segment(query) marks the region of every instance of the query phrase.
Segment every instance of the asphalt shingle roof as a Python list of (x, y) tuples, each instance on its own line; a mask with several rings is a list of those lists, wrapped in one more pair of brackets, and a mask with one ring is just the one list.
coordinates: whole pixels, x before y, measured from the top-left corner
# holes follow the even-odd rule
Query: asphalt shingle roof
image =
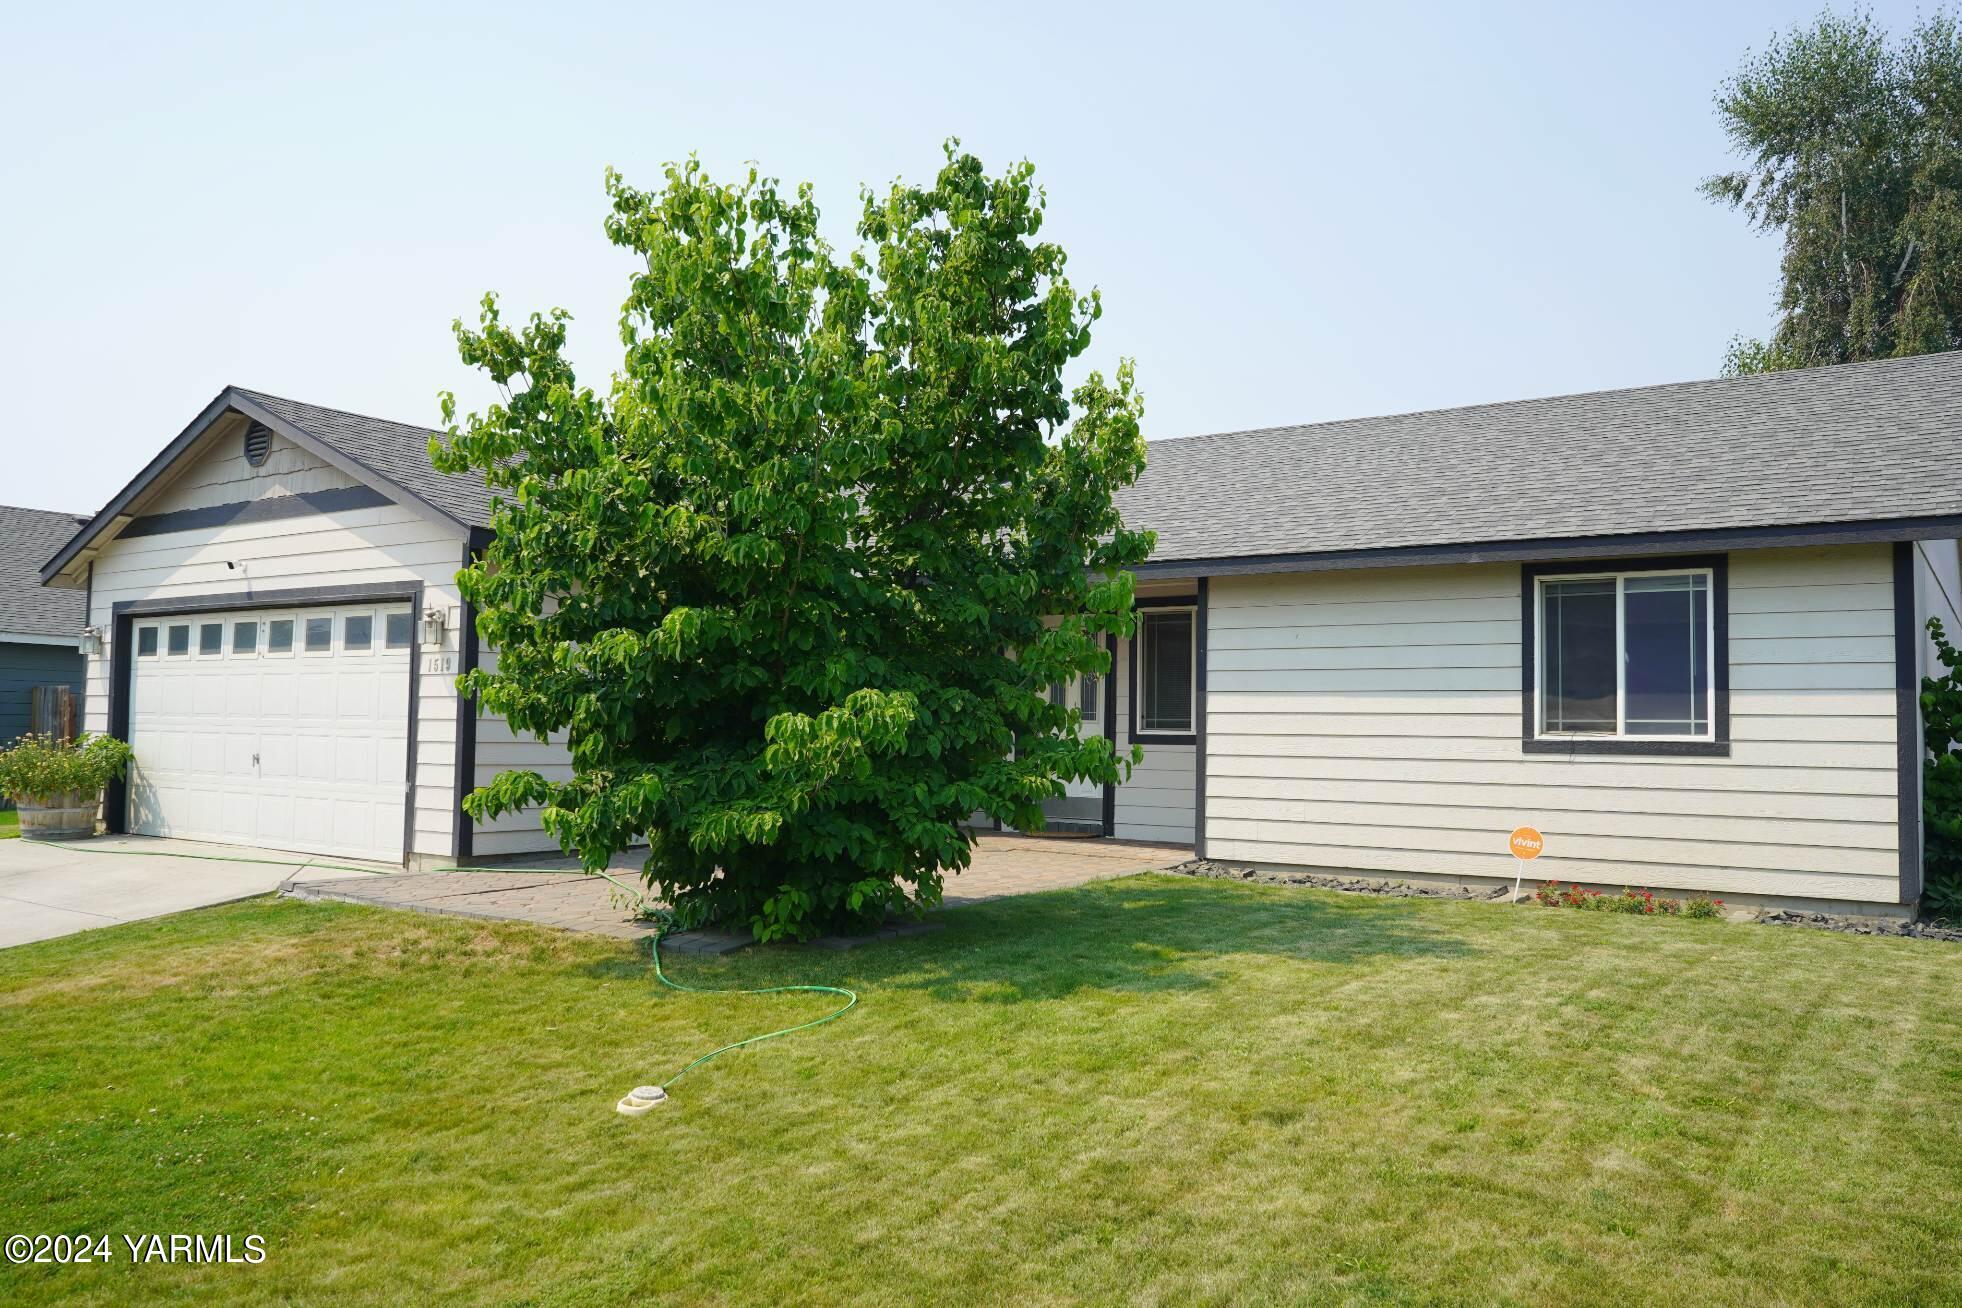
[(67, 637), (78, 637), (85, 623), (86, 594), (83, 590), (42, 587), (39, 576), (41, 565), (69, 541), (88, 518), (72, 514), (0, 505), (0, 642), (9, 634)]
[(444, 474), (431, 467), (428, 450), (432, 429), (317, 406), (237, 387), (238, 393), (345, 454), (349, 458), (469, 526), (488, 526), (491, 495), (480, 474)]
[(1677, 531), (1820, 524), (1962, 514), (1962, 351), (1922, 357), (1151, 442), (1146, 472), (1118, 498), (1127, 525), (1159, 533), (1153, 562)]

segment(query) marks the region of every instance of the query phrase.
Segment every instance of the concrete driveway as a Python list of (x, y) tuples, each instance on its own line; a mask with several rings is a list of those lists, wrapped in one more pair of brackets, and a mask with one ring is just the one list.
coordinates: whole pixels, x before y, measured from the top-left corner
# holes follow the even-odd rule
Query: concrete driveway
[[(348, 866), (363, 866), (358, 860), (314, 858), (303, 854), (146, 837), (110, 836), (79, 842), (36, 842), (16, 838), (0, 841), (0, 948), (275, 892), (287, 880), (349, 879)], [(209, 861), (210, 856), (267, 860), (260, 863)], [(396, 870), (376, 863), (377, 874)], [(313, 870), (322, 861), (337, 866)]]

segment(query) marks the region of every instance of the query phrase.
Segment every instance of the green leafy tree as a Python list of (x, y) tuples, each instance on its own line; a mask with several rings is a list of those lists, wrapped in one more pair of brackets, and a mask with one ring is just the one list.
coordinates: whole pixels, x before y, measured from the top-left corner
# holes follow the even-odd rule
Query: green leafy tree
[(638, 838), (651, 844), (645, 877), (686, 922), (748, 926), (758, 938), (807, 937), (937, 902), (944, 871), (968, 865), (972, 813), (1031, 829), (1065, 780), (1119, 781), (1132, 763), (1044, 693), (1051, 683), (1110, 671), (1102, 637), (1131, 630), (1132, 565), (1149, 554), (1150, 536), (1124, 528), (1112, 498), (1144, 465), (1131, 365), (1066, 390), (1064, 370), (1087, 349), (1100, 298), (1072, 290), (1060, 247), (1037, 239), (1046, 205), (1026, 163), (993, 177), (952, 142), (934, 185), (862, 194), (857, 247), (841, 257), (823, 240), (809, 187), (788, 194), (769, 178), (718, 185), (691, 159), (648, 194), (609, 173), (607, 236), (638, 259), (619, 325), (625, 358), (605, 395), (580, 386), (566, 357), (563, 310), (510, 327), (487, 296), (477, 330), (456, 326), (462, 356), (501, 386), (503, 401), (458, 423), (454, 397), (443, 397), (449, 439), (431, 443), (439, 468), (481, 470), (497, 495), (489, 549), (458, 580), (498, 661), (462, 685), (523, 733), (568, 732), (573, 778), (507, 772), (465, 800), (479, 818), (538, 804), (547, 829), (593, 869)]
[(1962, 653), (1949, 643), (1940, 620), (1932, 618), (1926, 623), (1944, 670), (1942, 676), (1922, 678), (1920, 697), (1926, 753), (1923, 775), (1926, 893), (1928, 906), (1944, 916), (1962, 919)]
[(1924, 19), (1897, 45), (1865, 15), (1826, 16), (1775, 40), (1722, 86), (1717, 97), (1719, 117), (1744, 167), (1706, 179), (1703, 193), (1744, 213), (1757, 229), (1781, 235), (1784, 245), (1776, 327), (1769, 341), (1734, 339), (1725, 363), (1729, 374), (1750, 373), (1943, 351), (1962, 345), (1962, 41), (1955, 20), (1943, 13)]

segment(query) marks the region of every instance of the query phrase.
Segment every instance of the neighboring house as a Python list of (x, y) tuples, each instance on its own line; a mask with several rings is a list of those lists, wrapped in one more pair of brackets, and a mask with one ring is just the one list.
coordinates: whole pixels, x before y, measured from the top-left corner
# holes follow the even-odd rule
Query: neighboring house
[(508, 767), (536, 767), (549, 776), (570, 775), (564, 747), (515, 737), (499, 718), (477, 715), (455, 693), (455, 676), (484, 658), (454, 576), (486, 534), (490, 496), (481, 478), (438, 474), (428, 460), (430, 431), (228, 387), (73, 538), (43, 555), (42, 580), (90, 596), (88, 621), (102, 641), (87, 663), (86, 727), (129, 739), (137, 759), (128, 780), (105, 796), (108, 828), (425, 865), (556, 848), (530, 813), (479, 824), (460, 818), (461, 795)]
[(1109, 734), (1145, 745), (1145, 766), (1104, 800), (1115, 835), (1194, 841), (1202, 855), (1262, 865), (1510, 881), (1509, 832), (1531, 824), (1547, 841), (1529, 876), (1863, 905), (1912, 903), (1921, 892), (1919, 677), (1935, 663), (1921, 624), (1935, 614), (1955, 633), (1962, 510), (1962, 352), (1928, 357), (1157, 442), (1142, 480), (1119, 498), (1128, 524), (1157, 530), (1156, 552), (1139, 571), (1140, 635), (1119, 645)]
[[(1112, 643), (1113, 676), (1055, 690), (1085, 710), (1085, 729), (1144, 746), (1144, 761), (1123, 786), (1075, 787), (1052, 807), (1059, 826), (1194, 846), (1207, 856), (1265, 865), (1479, 881), (1513, 877), (1507, 835), (1530, 824), (1547, 838), (1532, 876), (1870, 907), (1913, 902), (1921, 888), (1919, 676), (1934, 663), (1921, 625), (1931, 613), (1958, 630), (1962, 353), (1919, 358), (1153, 443), (1145, 476), (1119, 498), (1128, 523), (1158, 532), (1157, 552), (1139, 570), (1137, 637)], [(434, 473), (425, 430), (229, 388), (43, 568), (47, 583), (87, 591), (104, 646), (89, 662), (88, 726), (130, 738), (138, 760), (129, 786), (107, 798), (110, 827), (422, 863), (551, 848), (531, 814), (481, 826), (458, 818), (461, 795), (512, 765), (566, 775), (564, 745), (523, 739), (457, 700), (453, 676), (483, 659), (453, 575), (486, 535), (489, 497), (480, 479)]]
[(32, 689), (41, 686), (67, 686), (79, 699), (83, 685), (82, 630), (85, 624), (85, 595), (43, 588), (40, 584), (40, 566), (72, 536), (83, 519), (72, 514), (0, 505), (0, 748), (29, 730)]

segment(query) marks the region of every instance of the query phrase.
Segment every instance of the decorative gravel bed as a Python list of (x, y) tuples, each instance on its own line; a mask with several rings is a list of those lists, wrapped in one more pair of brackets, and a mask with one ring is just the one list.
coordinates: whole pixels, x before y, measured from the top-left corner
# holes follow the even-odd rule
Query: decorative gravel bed
[(1450, 885), (1403, 882), (1302, 872), (1271, 872), (1204, 859), (1194, 859), (1163, 869), (1171, 873), (1204, 878), (1243, 881), (1272, 885), (1300, 885), (1369, 895), (1491, 901), (1507, 898), (1511, 892), (1507, 886), (1488, 889)]
[(1791, 910), (1771, 910), (1759, 915), (1756, 921), (1768, 925), (1808, 928), (1867, 935), (1905, 936), (1962, 943), (1962, 930), (1942, 923), (1926, 921), (1908, 921), (1837, 915)]
[[(1299, 872), (1272, 872), (1205, 859), (1194, 859), (1162, 869), (1171, 873), (1202, 878), (1242, 881), (1271, 885), (1300, 885), (1365, 895), (1492, 901), (1509, 899), (1512, 889), (1503, 885), (1489, 889)], [(1902, 936), (1962, 943), (1962, 929), (1939, 922), (1900, 920), (1828, 914), (1795, 910), (1766, 910), (1749, 919), (1762, 924), (1878, 936)]]

